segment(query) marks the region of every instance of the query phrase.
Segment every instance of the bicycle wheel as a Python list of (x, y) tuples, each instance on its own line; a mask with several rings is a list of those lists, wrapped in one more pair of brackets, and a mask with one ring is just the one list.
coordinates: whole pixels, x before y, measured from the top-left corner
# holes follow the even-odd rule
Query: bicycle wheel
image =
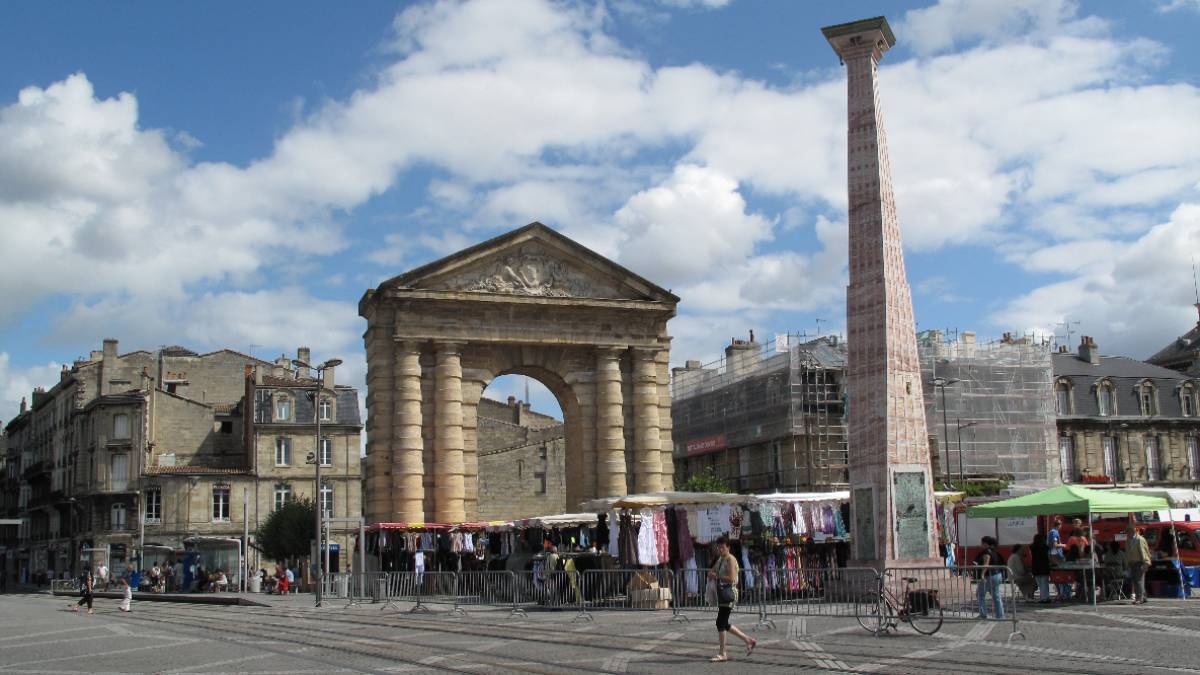
[(916, 611), (906, 603), (904, 617), (917, 632), (926, 635), (931, 635), (937, 632), (943, 624), (943, 611), (941, 607), (932, 604)]
[(874, 634), (884, 631), (893, 626), (895, 619), (895, 615), (891, 606), (880, 593), (865, 593), (857, 598), (855, 602), (855, 615), (858, 622), (865, 630)]

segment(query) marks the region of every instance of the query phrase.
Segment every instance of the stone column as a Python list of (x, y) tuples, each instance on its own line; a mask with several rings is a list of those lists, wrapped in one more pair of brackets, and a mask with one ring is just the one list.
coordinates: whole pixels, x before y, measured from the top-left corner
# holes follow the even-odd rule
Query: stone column
[(671, 414), (670, 375), (670, 364), (669, 349), (663, 348), (658, 351), (656, 356), (658, 371), (658, 396), (661, 448), (660, 455), (663, 489), (670, 490), (674, 488), (673, 439), (673, 422)]
[(659, 397), (657, 377), (656, 349), (634, 348), (633, 387), (636, 485), (639, 493), (662, 491), (661, 431), (659, 409)]
[(397, 345), (395, 361), (396, 401), (396, 418), (394, 427), (392, 478), (393, 517), (396, 522), (424, 522), (424, 492), (423, 479), (424, 473), (421, 405), (422, 401), (421, 382), (422, 371), (420, 362), (421, 345), (414, 341), (404, 341)]
[(596, 484), (598, 497), (627, 495), (625, 451), (624, 418), (620, 361), (621, 350), (614, 347), (599, 347), (597, 351), (596, 384)]
[(435, 508), (434, 518), (435, 522), (452, 523), (465, 521), (464, 437), (463, 433), (461, 345), (453, 343), (440, 343), (436, 345), (435, 390), (434, 502)]
[(394, 344), (387, 323), (369, 328), (366, 335), (367, 355), (367, 450), (365, 484), (365, 514), (369, 523), (390, 521), (393, 516), (391, 473), (392, 461), (392, 428), (394, 413), (394, 374), (392, 364)]

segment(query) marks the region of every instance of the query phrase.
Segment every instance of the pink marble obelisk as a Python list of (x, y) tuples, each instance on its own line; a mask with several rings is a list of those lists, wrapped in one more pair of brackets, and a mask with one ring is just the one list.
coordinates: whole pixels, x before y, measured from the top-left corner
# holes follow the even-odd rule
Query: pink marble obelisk
[(859, 564), (928, 564), (936, 558), (936, 526), (927, 435), (910, 289), (907, 282), (877, 84), (877, 61), (896, 41), (885, 18), (879, 17), (821, 29), (848, 71), (848, 173), (849, 285), (847, 290), (849, 479), (851, 485), (853, 557)]

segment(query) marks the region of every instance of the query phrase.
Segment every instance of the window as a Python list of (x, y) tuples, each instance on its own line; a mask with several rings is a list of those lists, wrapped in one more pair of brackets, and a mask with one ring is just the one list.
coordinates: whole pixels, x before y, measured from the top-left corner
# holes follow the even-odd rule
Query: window
[(113, 415), (113, 439), (130, 439), (130, 434), (129, 415), (121, 413)]
[(110, 489), (113, 491), (122, 491), (126, 489), (128, 484), (128, 454), (117, 454), (112, 456), (110, 462), (111, 473), (110, 478)]
[(1141, 409), (1141, 414), (1148, 417), (1157, 412), (1154, 405), (1154, 385), (1147, 381), (1141, 383), (1138, 387), (1138, 405)]
[(547, 461), (547, 449), (544, 445), (539, 448), (539, 460), (544, 463)]
[(275, 486), (274, 493), (274, 508), (277, 510), (283, 507), (292, 497), (292, 490), (289, 484), (279, 484)]
[(332, 466), (333, 451), (332, 440), (327, 437), (322, 437), (320, 445), (320, 460), (322, 466)]
[(1071, 388), (1069, 384), (1065, 382), (1061, 382), (1057, 385), (1056, 392), (1056, 397), (1057, 413), (1060, 415), (1069, 415), (1073, 413), (1071, 402)]
[(145, 511), (144, 515), (146, 523), (160, 523), (162, 518), (161, 511), (161, 488), (149, 488), (144, 492), (145, 502)]
[(320, 501), (323, 517), (328, 518), (333, 517), (334, 501), (334, 490), (332, 486), (328, 484), (322, 484), (320, 491)]
[(222, 421), (220, 424), (220, 433), (225, 434), (231, 434), (233, 430), (233, 426), (232, 421)]
[(535, 482), (535, 494), (540, 495), (545, 495), (547, 485), (545, 472), (535, 472), (534, 476)]
[(1181, 414), (1185, 417), (1191, 417), (1195, 415), (1195, 390), (1189, 383), (1180, 388), (1180, 396)]
[(330, 421), (332, 418), (332, 402), (327, 398), (321, 398), (319, 408), (320, 421)]
[(291, 439), (288, 437), (277, 437), (275, 449), (275, 462), (276, 466), (287, 466), (291, 464), (292, 452)]
[(275, 404), (275, 421), (289, 421), (291, 418), (292, 403), (290, 399), (286, 398), (277, 398)]
[(1161, 467), (1160, 462), (1158, 437), (1151, 435), (1146, 437), (1145, 444), (1147, 475), (1147, 480), (1152, 481), (1161, 480)]
[(226, 522), (230, 520), (230, 488), (227, 486), (217, 486), (213, 488), (212, 497), (212, 518), (214, 522)]
[(1190, 480), (1196, 481), (1200, 479), (1200, 439), (1194, 436), (1186, 438), (1187, 448), (1187, 454), (1190, 477)]
[(1060, 462), (1063, 482), (1071, 482), (1075, 479), (1074, 451), (1073, 438), (1068, 435), (1059, 436), (1059, 446)]
[(1120, 479), (1119, 472), (1119, 468), (1117, 463), (1116, 438), (1112, 436), (1104, 436), (1102, 439), (1102, 445), (1104, 468), (1105, 475), (1115, 482)]
[(125, 504), (121, 503), (114, 503), (111, 508), (111, 529), (116, 530), (122, 530), (126, 529), (127, 523), (127, 508)]
[(1100, 384), (1097, 391), (1098, 407), (1099, 416), (1110, 416), (1115, 414), (1112, 404), (1112, 391), (1111, 384), (1105, 382)]

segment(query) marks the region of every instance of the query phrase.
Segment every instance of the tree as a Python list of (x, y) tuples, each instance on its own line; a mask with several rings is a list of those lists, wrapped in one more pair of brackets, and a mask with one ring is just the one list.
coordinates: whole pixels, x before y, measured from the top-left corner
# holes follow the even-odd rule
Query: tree
[(733, 491), (726, 483), (726, 482), (715, 474), (714, 470), (710, 467), (703, 472), (692, 475), (684, 482), (677, 484), (676, 488), (678, 491), (691, 492), (701, 492), (732, 493)]
[(256, 543), (266, 558), (278, 561), (306, 558), (310, 555), (310, 544), (315, 538), (315, 504), (309, 499), (288, 500), (283, 506), (272, 511), (256, 531)]

